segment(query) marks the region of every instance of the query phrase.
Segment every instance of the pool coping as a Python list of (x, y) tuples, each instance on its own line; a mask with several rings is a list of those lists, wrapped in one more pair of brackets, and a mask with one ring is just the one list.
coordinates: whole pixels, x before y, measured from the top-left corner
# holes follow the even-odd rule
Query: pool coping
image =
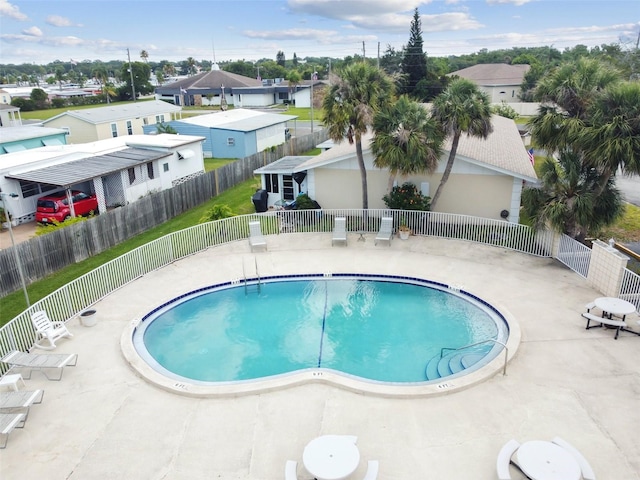
[[(134, 318), (123, 331), (120, 340), (121, 351), (128, 366), (140, 377), (149, 383), (163, 390), (176, 394), (194, 397), (233, 397), (265, 393), (312, 383), (318, 383), (332, 385), (355, 393), (390, 398), (413, 398), (437, 396), (457, 392), (483, 382), (502, 372), (516, 354), (521, 341), (521, 328), (515, 317), (500, 303), (477, 295), (465, 289), (459, 289), (453, 285), (445, 285), (430, 280), (413, 277), (368, 274), (367, 277), (378, 277), (414, 280), (446, 287), (460, 292), (488, 305), (503, 317), (509, 331), (504, 350), (483, 366), (463, 375), (444, 377), (441, 382), (417, 383), (406, 384), (402, 383), (369, 381), (330, 369), (322, 368), (311, 368), (248, 381), (230, 382), (222, 382), (215, 384), (204, 384), (183, 379), (170, 378), (154, 369), (138, 352), (134, 344), (134, 335), (144, 318)], [(178, 296), (158, 306), (154, 311), (171, 302)], [(308, 274), (309, 277), (319, 277), (323, 274)], [(279, 275), (274, 277), (287, 278), (291, 275)], [(226, 285), (232, 282), (224, 282), (219, 285)], [(206, 290), (208, 286), (197, 290)]]

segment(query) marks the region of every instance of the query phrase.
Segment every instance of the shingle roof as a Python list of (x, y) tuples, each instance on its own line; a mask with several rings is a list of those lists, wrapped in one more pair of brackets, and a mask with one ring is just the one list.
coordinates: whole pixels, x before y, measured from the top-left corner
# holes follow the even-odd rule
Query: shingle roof
[[(535, 181), (537, 177), (514, 121), (494, 114), (492, 118), (493, 131), (485, 140), (464, 135), (460, 139), (457, 151), (457, 157), (471, 163), (499, 172), (507, 174), (530, 181)], [(311, 168), (315, 168), (340, 161), (355, 155), (355, 147), (345, 141), (299, 165), (294, 171), (301, 171)], [(369, 133), (362, 138), (363, 152), (370, 151), (373, 135)], [(441, 158), (441, 162), (445, 161), (451, 148), (451, 138), (448, 138), (443, 146), (445, 152)]]
[(470, 80), (481, 86), (518, 85), (522, 83), (524, 76), (531, 67), (525, 64), (520, 65), (498, 64), (478, 64), (473, 66), (447, 74), (449, 76), (456, 76)]
[(156, 93), (161, 94), (168, 94), (179, 93), (180, 89), (191, 90), (195, 90), (199, 89), (206, 90), (220, 90), (223, 84), (226, 90), (241, 87), (262, 87), (262, 82), (256, 79), (220, 70), (212, 70), (160, 87), (156, 88)]
[(80, 110), (70, 110), (62, 113), (42, 122), (44, 125), (55, 119), (68, 115), (93, 124), (100, 124), (112, 121), (122, 120), (171, 112), (177, 112), (181, 111), (181, 107), (158, 100), (151, 101), (141, 101), (132, 103)]

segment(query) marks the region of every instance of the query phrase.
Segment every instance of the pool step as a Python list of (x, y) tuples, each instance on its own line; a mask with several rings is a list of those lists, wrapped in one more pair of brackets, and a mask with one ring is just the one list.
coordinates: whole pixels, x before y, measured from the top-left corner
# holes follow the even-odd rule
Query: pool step
[(435, 355), (437, 356), (432, 357), (427, 364), (425, 371), (425, 375), (428, 380), (434, 380), (440, 378), (438, 371), (438, 364), (440, 360), (440, 355)]
[(442, 358), (438, 354), (429, 360), (425, 369), (425, 375), (427, 380), (434, 380), (454, 374), (458, 373), (474, 365), (483, 358), (484, 355), (479, 353), (457, 353), (446, 355)]

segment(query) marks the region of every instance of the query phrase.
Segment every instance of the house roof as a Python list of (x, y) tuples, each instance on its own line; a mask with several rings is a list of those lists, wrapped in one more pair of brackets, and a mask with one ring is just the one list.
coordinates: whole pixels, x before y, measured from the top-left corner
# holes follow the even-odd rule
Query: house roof
[(6, 104), (0, 104), (0, 111), (10, 111), (15, 112), (20, 111), (20, 108), (12, 105)]
[(125, 149), (96, 156), (91, 156), (71, 161), (14, 174), (9, 173), (4, 177), (14, 179), (66, 187), (104, 175), (158, 159), (172, 155), (172, 152), (135, 148), (125, 148)]
[(35, 126), (16, 126), (14, 127), (6, 127), (0, 128), (0, 143), (7, 143), (55, 135), (66, 134), (64, 129)]
[(241, 87), (262, 87), (262, 82), (256, 79), (221, 70), (211, 70), (211, 71), (198, 74), (194, 76), (174, 82), (168, 85), (156, 88), (155, 92), (159, 94), (173, 94), (180, 93), (181, 89), (188, 90), (220, 90), (223, 84), (226, 90), (227, 88), (231, 89)]
[(295, 171), (298, 171), (297, 167), (307, 161), (313, 158), (313, 156), (286, 156), (254, 171), (255, 174), (290, 174)]
[(246, 132), (253, 131), (270, 126), (280, 124), (297, 118), (297, 116), (268, 113), (253, 110), (243, 109), (232, 109), (189, 118), (176, 121), (176, 122), (218, 129), (240, 131)]
[[(462, 135), (459, 142), (456, 159), (481, 166), (500, 173), (507, 174), (529, 181), (535, 182), (537, 177), (514, 121), (494, 114), (492, 118), (493, 132), (484, 140), (479, 138)], [(298, 165), (293, 172), (316, 168), (341, 161), (355, 156), (355, 146), (345, 141)], [(369, 133), (362, 138), (363, 152), (370, 151), (373, 134)], [(441, 158), (441, 162), (445, 161), (451, 149), (451, 138), (447, 138), (443, 147), (445, 151)]]
[(519, 85), (521, 84), (525, 75), (530, 68), (530, 65), (524, 64), (512, 65), (499, 63), (497, 64), (479, 64), (447, 74), (449, 76), (456, 76), (470, 80), (481, 86)]
[(159, 100), (152, 101), (140, 101), (126, 104), (79, 110), (71, 110), (67, 111), (43, 121), (45, 125), (54, 120), (66, 116), (70, 116), (92, 124), (101, 124), (109, 122), (159, 114), (181, 112), (181, 107)]

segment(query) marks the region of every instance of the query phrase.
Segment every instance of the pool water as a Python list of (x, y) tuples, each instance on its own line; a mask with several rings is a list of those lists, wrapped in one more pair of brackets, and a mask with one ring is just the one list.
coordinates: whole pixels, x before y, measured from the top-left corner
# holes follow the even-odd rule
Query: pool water
[[(496, 311), (478, 300), (431, 285), (389, 279), (337, 278), (320, 277), (261, 282), (260, 286), (227, 285), (187, 295), (158, 309), (142, 321), (144, 326), (133, 340), (139, 353), (157, 369), (170, 376), (198, 382), (226, 382), (256, 379), (308, 369), (325, 368), (369, 380), (385, 382), (425, 382), (425, 364), (444, 347), (458, 347), (506, 335), (506, 326)], [(482, 348), (485, 355), (494, 346), (490, 344)]]

